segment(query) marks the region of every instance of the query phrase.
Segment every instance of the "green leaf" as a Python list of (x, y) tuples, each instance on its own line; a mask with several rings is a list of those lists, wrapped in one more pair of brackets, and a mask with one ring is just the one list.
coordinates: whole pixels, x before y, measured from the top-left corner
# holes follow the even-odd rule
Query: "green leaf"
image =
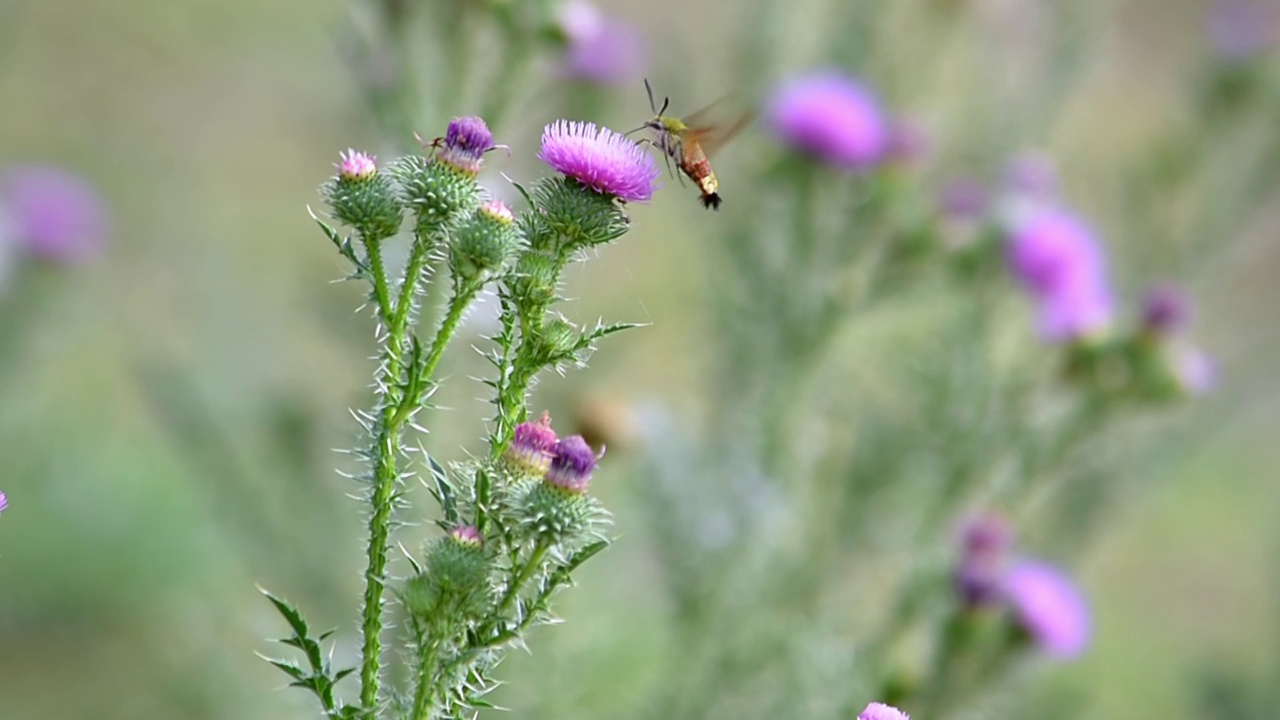
[(281, 659), (268, 657), (259, 653), (255, 653), (261, 658), (284, 672), (296, 681), (300, 681), (307, 677), (302, 668), (292, 661)]
[(456, 497), (452, 487), (446, 470), (431, 456), (427, 454), (427, 460), (432, 476), (434, 488), (430, 491), (440, 505), (446, 522), (450, 524), (450, 529), (458, 524), (459, 520)]
[(599, 540), (588, 545), (575, 553), (565, 565), (564, 570), (570, 573), (575, 570), (588, 560), (609, 546), (610, 542), (606, 540)]
[(308, 635), (309, 629), (307, 624), (299, 611), (286, 601), (259, 586), (258, 589), (276, 608), (286, 620), (297, 638), (304, 638)]

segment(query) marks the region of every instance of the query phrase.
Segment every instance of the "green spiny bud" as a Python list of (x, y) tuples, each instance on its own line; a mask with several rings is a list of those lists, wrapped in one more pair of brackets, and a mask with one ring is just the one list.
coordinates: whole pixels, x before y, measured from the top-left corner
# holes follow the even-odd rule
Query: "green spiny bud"
[(511, 211), (500, 200), (490, 200), (481, 206), (470, 222), (456, 231), (450, 251), (450, 264), (457, 280), (473, 281), (500, 271), (518, 245), (518, 234)]
[(532, 247), (563, 253), (581, 248), (609, 242), (622, 236), (627, 231), (630, 221), (619, 204), (610, 195), (596, 192), (571, 179), (560, 177), (543, 179), (536, 184), (533, 191), (534, 204), (537, 212), (535, 227), (538, 234), (536, 238), (531, 234)]
[(445, 537), (432, 542), (427, 546), (425, 570), (406, 582), (402, 593), (405, 606), (416, 616), (435, 621), (464, 621), (480, 616), (492, 602), (492, 590), (490, 582), (491, 562), (476, 528), (469, 526), (458, 526)]
[(410, 155), (398, 160), (391, 171), (400, 186), (400, 193), (404, 204), (412, 209), (416, 217), (416, 227), (419, 234), (429, 234), (455, 227), (473, 212), (479, 204), (478, 190), (474, 177), (458, 171), (438, 158), (429, 159), (419, 155)]
[(595, 509), (585, 493), (563, 488), (543, 480), (533, 485), (520, 498), (518, 509), (522, 529), (530, 536), (544, 538), (554, 542), (562, 542), (580, 537), (589, 530)]
[(398, 231), (402, 222), (402, 207), (388, 178), (377, 171), (375, 158), (364, 153), (351, 150), (341, 154), (341, 162), (336, 165), (339, 173), (322, 187), (322, 195), (333, 211), (334, 216), (349, 226), (356, 229), (365, 239), (376, 242), (395, 235)]
[(569, 358), (580, 341), (580, 335), (578, 329), (571, 323), (562, 317), (556, 316), (551, 318), (545, 323), (537, 340), (537, 356), (543, 363), (557, 362)]
[(523, 309), (544, 309), (556, 300), (558, 282), (561, 266), (556, 256), (548, 252), (537, 250), (528, 250), (522, 254), (516, 264), (514, 273), (510, 283), (510, 290), (517, 305)]

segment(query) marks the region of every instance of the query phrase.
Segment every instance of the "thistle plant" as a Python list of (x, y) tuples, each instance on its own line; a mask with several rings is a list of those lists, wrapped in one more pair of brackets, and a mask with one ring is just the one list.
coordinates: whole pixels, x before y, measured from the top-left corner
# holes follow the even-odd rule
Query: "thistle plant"
[[(519, 214), (487, 195), (475, 179), (488, 153), (497, 147), (486, 124), (478, 117), (459, 117), (450, 122), (444, 136), (381, 168), (374, 157), (352, 150), (341, 155), (336, 174), (321, 190), (330, 214), (346, 231), (317, 216), (317, 223), (352, 270), (347, 279), (369, 286), (368, 306), (377, 326), (378, 358), (372, 407), (355, 413), (365, 442), (353, 451), (365, 469), (354, 476), (368, 517), (358, 667), (334, 667), (321, 648), (330, 633), (314, 635), (299, 610), (278, 596), (267, 595), (288, 623), (293, 635), (280, 641), (303, 652), (305, 665), (286, 658), (269, 661), (315, 695), (325, 716), (347, 718), (457, 718), (491, 705), (484, 697), (496, 686), (495, 669), (507, 649), (525, 644), (529, 630), (554, 620), (550, 601), (581, 565), (608, 545), (609, 514), (588, 492), (601, 453), (578, 436), (558, 437), (546, 412), (531, 420), (527, 400), (541, 372), (583, 365), (599, 340), (632, 325), (612, 324), (580, 329), (556, 311), (563, 271), (591, 250), (620, 239), (630, 227), (625, 204), (649, 200), (658, 171), (655, 161), (631, 141), (595, 125), (562, 121), (546, 127), (539, 157), (562, 175), (540, 179), (523, 195), (529, 205)], [(485, 448), (464, 462), (441, 465), (417, 420), (438, 388), (437, 368), (469, 307), (486, 288), (497, 292), (500, 302), (499, 330), (483, 350), (494, 371), (486, 384), (495, 410)], [(417, 552), (402, 550), (393, 537), (399, 525), (431, 521), (444, 533)], [(429, 284), (447, 281), (449, 293), (439, 320), (428, 330), (421, 302)], [(426, 486), (437, 507), (429, 510), (412, 504), (409, 489), (415, 480)], [(409, 245), (403, 270), (393, 271), (386, 260), (392, 244)], [(338, 685), (350, 674), (360, 685), (355, 699), (343, 700)], [(392, 684), (388, 665), (403, 662), (405, 685)], [(394, 641), (403, 651), (395, 656), (385, 648)]]

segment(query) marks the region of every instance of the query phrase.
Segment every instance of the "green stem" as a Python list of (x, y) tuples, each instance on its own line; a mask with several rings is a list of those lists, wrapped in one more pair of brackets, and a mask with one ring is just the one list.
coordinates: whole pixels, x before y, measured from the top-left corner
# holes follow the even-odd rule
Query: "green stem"
[(541, 563), (550, 548), (550, 544), (544, 539), (540, 539), (534, 549), (527, 562), (516, 576), (507, 590), (495, 614), (499, 618), (506, 614), (518, 596), (521, 589)]
[(413, 720), (426, 720), (430, 706), (430, 701), (433, 695), (432, 686), (435, 679), (435, 669), (439, 642), (434, 636), (433, 631), (428, 630), (426, 637), (419, 637), (419, 674), (414, 696), (412, 716)]
[[(393, 401), (396, 386), (401, 380), (405, 340), (410, 322), (410, 309), (431, 245), (426, 237), (418, 237), (414, 245), (394, 312), (390, 316), (383, 355), (385, 366), (380, 419), (372, 452), (374, 459), (374, 479), (370, 502), (372, 506), (368, 527), (369, 535), (362, 618), (361, 708), (369, 717), (376, 711), (380, 689), (382, 614), (391, 515), (394, 503), (397, 474), (396, 461), (400, 431), (408, 414), (398, 412), (398, 403)], [(378, 259), (374, 274), (375, 294), (380, 284), (384, 294), (389, 296), (379, 254), (370, 255)]]
[(373, 276), (375, 299), (378, 305), (378, 318), (388, 329), (392, 327), (393, 318), (388, 285), (381, 249), (381, 243), (377, 241), (371, 241), (367, 238), (362, 238), (369, 266)]
[[(446, 315), (437, 332), (421, 370), (414, 373), (423, 388), (429, 383), (443, 354), (467, 309), (481, 288), (482, 283), (473, 283), (457, 288)], [(411, 415), (417, 402), (416, 394), (406, 393), (401, 399), (393, 419), (396, 424), (401, 424)]]

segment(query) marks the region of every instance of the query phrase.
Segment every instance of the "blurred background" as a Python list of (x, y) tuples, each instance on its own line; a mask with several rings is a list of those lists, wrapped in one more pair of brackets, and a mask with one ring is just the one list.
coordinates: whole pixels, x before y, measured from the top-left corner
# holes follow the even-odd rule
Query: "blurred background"
[[(1197, 299), (1196, 340), (1218, 360), (1223, 381), (1211, 398), (1181, 408), (1172, 429), (1149, 434), (1122, 472), (1131, 480), (1099, 530), (1078, 544), (1080, 578), (1095, 607), (1096, 641), (1082, 661), (1045, 668), (1046, 689), (1081, 717), (1192, 718), (1247, 716), (1280, 677), (1279, 384), (1278, 186), (1254, 161), (1276, 147), (1277, 2), (1232, 27), (1201, 0), (1077, 0), (1069, 12), (1046, 0), (815, 0), (779, 5), (754, 70), (742, 29), (759, 18), (736, 0), (600, 2), (600, 9), (639, 39), (614, 72), (591, 77), (549, 39), (514, 78), (500, 70), (512, 47), (502, 31), (472, 33), (469, 47), (447, 42), (459, 1), (362, 4), (334, 0), (0, 3), (0, 182), (61, 193), (64, 244), (9, 242), (0, 253), (0, 487), (10, 504), (0, 517), (0, 718), (300, 718), (314, 715), (308, 696), (280, 689), (282, 676), (253, 655), (282, 629), (254, 585), (269, 586), (302, 606), (315, 626), (338, 627), (337, 659), (351, 659), (359, 583), (361, 510), (336, 472), (357, 431), (346, 410), (367, 404), (373, 335), (358, 286), (332, 283), (344, 270), (306, 214), (339, 151), (352, 145), (387, 157), (414, 147), (411, 129), (434, 138), (452, 115), (484, 111), (512, 156), (491, 155), (484, 180), (496, 195), (512, 197), (498, 173), (526, 182), (541, 173), (534, 158), (541, 126), (558, 117), (584, 118), (626, 131), (651, 114), (639, 79), (646, 73), (680, 115), (735, 89), (756, 96), (785, 73), (835, 62), (857, 71), (901, 114), (919, 120), (932, 148), (916, 179), (932, 189), (961, 174), (993, 177), (1010, 154), (1035, 150), (1056, 160), (1064, 195), (1105, 234), (1121, 292), (1132, 299), (1154, 278), (1184, 281)], [(626, 469), (647, 423), (695, 424), (713, 348), (703, 341), (708, 236), (734, 214), (751, 162), (772, 143), (758, 126), (724, 150), (721, 214), (704, 213), (691, 190), (670, 179), (651, 205), (631, 207), (634, 231), (571, 279), (569, 313), (584, 323), (599, 317), (652, 324), (606, 343), (589, 368), (543, 382), (532, 404), (585, 429), (602, 423), (615, 446), (596, 484), (617, 519), (618, 542), (559, 603), (567, 624), (534, 634), (532, 656), (516, 654), (502, 670), (514, 686), (499, 698), (520, 717), (624, 717), (657, 691), (666, 616), (647, 526), (627, 486), (644, 478)], [(486, 414), (478, 358), (465, 347), (492, 329), (477, 311), (445, 363), (450, 377), (428, 446), (448, 459), (478, 447)], [(425, 92), (409, 109), (395, 106), (393, 67), (412, 67)], [(451, 88), (449, 69), (475, 61), (472, 87)], [(381, 21), (397, 11), (414, 15), (403, 34)], [(875, 23), (852, 24), (853, 6)]]

